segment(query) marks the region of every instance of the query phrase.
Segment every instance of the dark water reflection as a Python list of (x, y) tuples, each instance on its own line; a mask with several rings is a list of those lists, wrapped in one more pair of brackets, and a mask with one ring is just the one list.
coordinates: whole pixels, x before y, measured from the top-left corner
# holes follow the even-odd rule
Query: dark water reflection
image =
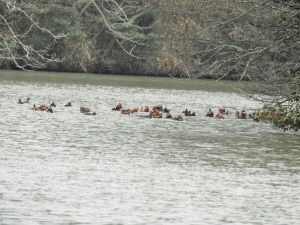
[[(300, 194), (299, 175), (299, 134), (292, 132), (284, 133), (267, 124), (255, 123), (249, 120), (236, 120), (232, 114), (224, 120), (217, 120), (203, 116), (210, 107), (215, 111), (222, 105), (232, 111), (245, 109), (249, 112), (259, 107), (258, 103), (247, 100), (232, 92), (217, 92), (218, 86), (210, 87), (213, 91), (185, 89), (174, 84), (162, 89), (150, 83), (151, 87), (145, 88), (146, 84), (135, 86), (146, 81), (138, 77), (120, 78), (123, 85), (113, 85), (109, 77), (103, 76), (101, 78), (68, 74), (59, 79), (53, 73), (54, 78), (31, 75), (17, 74), (10, 77), (0, 72), (0, 150), (0, 224), (227, 224), (300, 224), (299, 199)], [(122, 115), (118, 112), (112, 112), (111, 108), (120, 102), (130, 108), (160, 104), (172, 109), (172, 115), (179, 114), (186, 108), (196, 112), (197, 117), (189, 117), (181, 122), (165, 119), (146, 119), (138, 116), (145, 114)], [(25, 99), (31, 97), (31, 102), (40, 105), (55, 101), (57, 105), (53, 114), (31, 111), (32, 104), (17, 105), (18, 98)], [(86, 116), (78, 112), (80, 106), (88, 106), (98, 114), (95, 116)], [(165, 87), (166, 80), (159, 78), (154, 81)], [(68, 108), (62, 106), (70, 100), (73, 106)]]

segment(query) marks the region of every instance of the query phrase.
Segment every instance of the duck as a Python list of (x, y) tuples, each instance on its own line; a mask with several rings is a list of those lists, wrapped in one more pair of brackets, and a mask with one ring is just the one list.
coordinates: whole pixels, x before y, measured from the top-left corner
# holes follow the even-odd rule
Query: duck
[(218, 113), (215, 115), (216, 120), (217, 119), (224, 119), (224, 117)]
[(49, 106), (54, 107), (56, 107), (56, 105), (53, 100)]
[(194, 110), (191, 114), (189, 111), (189, 116), (196, 116)]
[(153, 115), (153, 118), (162, 118), (162, 113), (157, 114)]
[(166, 118), (172, 118), (172, 116), (169, 112), (165, 117)]
[(43, 107), (45, 106), (40, 105), (42, 106), (38, 107), (34, 104), (33, 103), (33, 108), (31, 108), (32, 110), (39, 111), (44, 111)]
[(221, 114), (225, 114), (228, 115), (229, 114), (229, 110), (225, 110), (225, 108), (223, 107), (219, 109), (219, 111)]
[(192, 114), (189, 109), (188, 111), (187, 109), (182, 112), (183, 113), (186, 115), (184, 116), (196, 116), (194, 111)]
[(163, 109), (164, 108), (160, 105), (156, 105), (158, 106), (153, 106), (152, 110), (154, 111), (159, 110), (157, 111), (162, 111)]
[(142, 107), (141, 106), (140, 112), (149, 112), (149, 107), (147, 106), (144, 107), (146, 108)]
[(119, 103), (120, 104), (116, 105), (117, 106), (111, 109), (115, 111), (120, 111), (122, 109), (120, 108), (121, 104)]
[(129, 109), (126, 110), (122, 108), (121, 111), (122, 114), (127, 114), (134, 113)]
[(214, 117), (214, 114), (211, 110), (210, 108), (208, 112), (206, 115), (206, 116), (210, 117)]
[(173, 118), (174, 120), (183, 121), (183, 119), (181, 115), (178, 115)]
[(41, 106), (37, 109), (40, 111), (43, 111), (48, 109), (50, 107), (45, 105), (39, 105)]
[(252, 119), (254, 121), (259, 122), (260, 121), (258, 116), (252, 115), (253, 114), (248, 114), (248, 119)]
[(80, 107), (80, 111), (81, 113), (90, 112), (90, 111), (89, 107), (84, 108), (86, 107)]
[(17, 104), (24, 104), (21, 100), (20, 98)]
[(137, 107), (132, 110), (130, 111), (134, 112), (138, 112), (138, 108)]
[(237, 118), (242, 119), (247, 119), (247, 114), (244, 109), (243, 111), (242, 109), (242, 111), (240, 114), (239, 111), (235, 111), (237, 112), (235, 114)]
[(35, 104), (33, 104), (33, 108), (29, 108), (32, 110), (37, 110), (37, 108)]
[(165, 107), (163, 110), (164, 113), (169, 113), (171, 111)]
[(24, 103), (31, 103), (29, 102), (30, 98), (26, 98), (28, 99), (25, 101), (22, 102)]
[(71, 106), (71, 102), (69, 102), (64, 106), (69, 107)]
[(51, 107), (48, 107), (46, 110), (46, 112), (53, 113), (53, 111)]

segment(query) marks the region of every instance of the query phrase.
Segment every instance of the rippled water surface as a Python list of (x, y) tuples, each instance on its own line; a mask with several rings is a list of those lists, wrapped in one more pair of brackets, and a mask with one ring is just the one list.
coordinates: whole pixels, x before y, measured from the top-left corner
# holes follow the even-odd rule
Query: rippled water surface
[[(198, 83), (185, 83), (163, 78), (151, 78), (66, 74), (9, 72), (0, 70), (0, 224), (213, 224), (300, 224), (300, 186), (299, 133), (283, 132), (268, 124), (256, 123), (250, 120), (236, 120), (232, 114), (222, 120), (204, 117), (209, 107), (214, 111), (223, 106), (232, 111), (245, 109), (250, 112), (259, 107), (258, 103), (246, 99), (221, 86), (198, 86)], [(189, 117), (180, 122), (168, 119), (148, 119), (140, 117), (143, 113), (123, 115), (110, 109), (120, 102), (124, 106), (130, 108), (161, 104), (171, 109), (172, 115), (180, 114), (186, 108), (196, 112), (196, 117)], [(33, 104), (50, 104), (52, 100), (57, 104), (53, 114), (31, 110)], [(79, 111), (79, 106), (90, 107), (96, 116), (83, 115)], [(24, 99), (31, 97), (31, 104), (16, 104), (19, 98)], [(73, 107), (63, 107), (68, 102), (72, 102)]]

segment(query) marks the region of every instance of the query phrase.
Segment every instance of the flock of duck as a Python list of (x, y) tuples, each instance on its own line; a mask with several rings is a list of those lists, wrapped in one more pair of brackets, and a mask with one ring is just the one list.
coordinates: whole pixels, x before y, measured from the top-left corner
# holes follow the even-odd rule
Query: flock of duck
[[(172, 116), (169, 109), (165, 108), (160, 105), (154, 106), (151, 109), (147, 106), (139, 108), (129, 109), (124, 109), (122, 105), (120, 103), (115, 107), (111, 109), (115, 111), (119, 111), (123, 114), (131, 114), (137, 112), (148, 112), (147, 116), (146, 114), (140, 117), (147, 118), (171, 118), (175, 120), (182, 121), (183, 121), (183, 116), (179, 115)], [(228, 110), (225, 110), (225, 108), (220, 108), (218, 112), (215, 114), (210, 108), (206, 115), (208, 117), (213, 117), (217, 119), (225, 119), (223, 115), (228, 115), (232, 113)], [(53, 100), (49, 106), (44, 105), (40, 105), (39, 107), (34, 104), (32, 110), (39, 111), (45, 111), (51, 113), (53, 113), (53, 107), (57, 107)], [(237, 111), (235, 113), (236, 118), (243, 119), (252, 119), (258, 122), (258, 118), (246, 113), (243, 109), (241, 113)], [(91, 112), (89, 107), (80, 107), (80, 112), (85, 114), (86, 115), (96, 115), (95, 111), (94, 113)], [(196, 116), (196, 113), (187, 109), (182, 112), (185, 116)], [(17, 104), (21, 104), (30, 103), (30, 98), (28, 98), (24, 101), (23, 102), (20, 98)], [(67, 107), (71, 107), (72, 106), (71, 102), (69, 102), (63, 106)], [(164, 117), (163, 113), (167, 113)]]
[[(53, 111), (52, 107), (56, 107), (56, 105), (53, 100), (50, 105), (49, 103), (49, 106), (44, 105), (40, 105), (39, 107), (34, 104), (32, 110), (39, 111), (45, 111), (51, 113), (53, 113)], [(96, 113), (94, 112), (92, 113), (89, 108), (90, 107), (80, 107), (80, 112), (85, 114), (86, 115), (96, 115)], [(27, 98), (27, 100), (23, 101), (20, 99), (19, 98), (18, 104), (30, 103), (30, 98)], [(72, 106), (71, 102), (66, 102), (68, 103), (63, 106), (67, 107), (71, 107)]]
[[(151, 110), (148, 106), (140, 108), (129, 109), (124, 109), (120, 103), (115, 107), (111, 109), (115, 111), (119, 111), (123, 114), (129, 114), (140, 111), (141, 112), (149, 112), (149, 114), (141, 117), (148, 118), (163, 118), (163, 113), (166, 113), (165, 118), (172, 118), (179, 121), (182, 121), (183, 119), (181, 115), (177, 115), (173, 117), (170, 113), (170, 109), (164, 108), (160, 105), (156, 106), (153, 106)], [(223, 115), (228, 115), (232, 112), (230, 112), (224, 108), (220, 108), (218, 113), (214, 114), (211, 110), (210, 108), (206, 115), (206, 116), (211, 117), (213, 117), (217, 119), (225, 119)], [(258, 121), (258, 117), (254, 117), (250, 114), (248, 115), (245, 110), (244, 111), (243, 109), (241, 113), (237, 111), (235, 113), (236, 118), (241, 119), (252, 119), (256, 121)], [(191, 111), (187, 109), (182, 112), (185, 116), (196, 116), (195, 112), (191, 112)]]
[[(173, 118), (171, 114), (170, 115), (170, 110), (159, 105), (160, 106), (153, 106), (151, 111), (150, 108), (148, 106), (139, 108), (129, 109), (124, 109), (120, 103), (115, 107), (111, 109), (115, 111), (119, 111), (123, 114), (129, 114), (134, 113), (139, 111), (142, 112), (149, 112), (149, 114), (141, 117), (148, 118), (163, 118), (163, 113), (167, 113), (166, 114), (165, 118), (172, 118), (179, 121), (182, 121), (183, 119), (181, 115), (177, 115)], [(195, 112), (193, 112), (193, 116), (195, 116)]]

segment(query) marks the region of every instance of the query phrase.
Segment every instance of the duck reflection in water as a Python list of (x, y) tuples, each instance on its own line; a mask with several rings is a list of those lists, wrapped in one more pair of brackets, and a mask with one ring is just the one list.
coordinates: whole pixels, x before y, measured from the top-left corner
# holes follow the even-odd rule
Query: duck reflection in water
[(96, 115), (96, 113), (95, 112), (91, 113), (89, 112), (85, 112), (84, 115)]

